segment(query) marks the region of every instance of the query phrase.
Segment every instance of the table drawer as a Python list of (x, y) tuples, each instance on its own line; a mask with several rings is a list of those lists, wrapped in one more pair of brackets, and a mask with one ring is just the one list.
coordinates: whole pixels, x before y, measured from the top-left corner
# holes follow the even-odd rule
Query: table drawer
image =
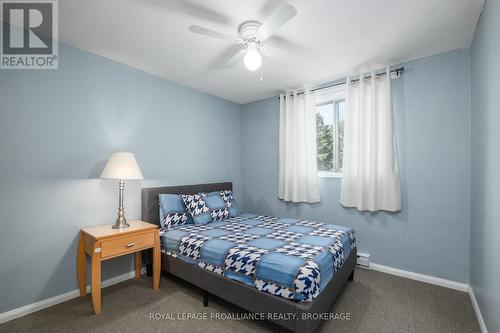
[(154, 243), (154, 232), (149, 232), (147, 233), (127, 236), (116, 239), (106, 240), (108, 241), (102, 241), (101, 246), (101, 258), (115, 256), (140, 249), (151, 247), (153, 247)]

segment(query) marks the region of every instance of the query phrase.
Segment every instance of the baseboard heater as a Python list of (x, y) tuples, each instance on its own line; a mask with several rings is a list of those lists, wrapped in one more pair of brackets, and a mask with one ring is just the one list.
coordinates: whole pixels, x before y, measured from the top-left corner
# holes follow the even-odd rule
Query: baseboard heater
[(358, 252), (357, 257), (357, 266), (363, 268), (370, 268), (370, 254)]

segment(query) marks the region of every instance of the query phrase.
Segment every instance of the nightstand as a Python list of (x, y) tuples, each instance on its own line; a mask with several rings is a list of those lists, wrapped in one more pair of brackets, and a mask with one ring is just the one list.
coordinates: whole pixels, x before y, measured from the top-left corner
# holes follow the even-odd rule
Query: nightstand
[(86, 255), (91, 256), (91, 291), (93, 308), (95, 314), (101, 313), (101, 261), (128, 254), (135, 253), (135, 277), (139, 278), (141, 274), (142, 263), (141, 262), (141, 251), (146, 249), (153, 248), (153, 288), (158, 290), (160, 279), (160, 249), (159, 230), (157, 226), (143, 221), (131, 221), (128, 229), (112, 229), (112, 225), (103, 225), (81, 229), (79, 239), (77, 262), (77, 275), (79, 288), (81, 297), (86, 296)]

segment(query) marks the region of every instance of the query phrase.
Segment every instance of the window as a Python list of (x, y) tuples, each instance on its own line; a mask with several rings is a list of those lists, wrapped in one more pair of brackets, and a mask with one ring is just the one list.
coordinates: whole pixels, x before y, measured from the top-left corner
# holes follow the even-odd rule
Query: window
[(343, 154), (344, 122), (346, 113), (346, 106), (344, 90), (336, 90), (323, 93), (317, 96), (316, 113), (317, 141), (317, 152), (318, 174), (321, 177), (328, 177), (341, 178)]

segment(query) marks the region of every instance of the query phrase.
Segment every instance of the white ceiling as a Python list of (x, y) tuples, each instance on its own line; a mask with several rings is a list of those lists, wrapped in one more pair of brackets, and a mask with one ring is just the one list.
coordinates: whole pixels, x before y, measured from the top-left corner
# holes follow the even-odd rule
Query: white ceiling
[(246, 20), (263, 21), (281, 1), (276, 0), (64, 0), (59, 2), (59, 39), (71, 45), (127, 65), (238, 103), (245, 103), (274, 95), (286, 89), (319, 84), (361, 71), (375, 69), (470, 46), (484, 0), (290, 0), (299, 13), (276, 34), (277, 40), (295, 49), (299, 56), (276, 60), (265, 58), (263, 64), (263, 82), (259, 81), (259, 73), (247, 71), (242, 64), (226, 70), (216, 68), (217, 59), (231, 47), (230, 43), (190, 33), (187, 26), (196, 24), (237, 36), (238, 26)]

